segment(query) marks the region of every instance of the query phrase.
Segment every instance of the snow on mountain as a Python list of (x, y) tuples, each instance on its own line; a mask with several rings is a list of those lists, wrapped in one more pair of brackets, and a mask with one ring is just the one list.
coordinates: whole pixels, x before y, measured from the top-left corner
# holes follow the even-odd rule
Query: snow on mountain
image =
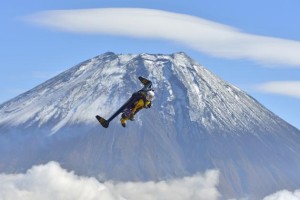
[[(235, 197), (253, 194), (257, 198), (280, 189), (295, 189), (300, 183), (300, 144), (300, 132), (265, 108), (254, 99), (236, 87), (222, 80), (182, 52), (169, 55), (156, 54), (120, 55), (109, 52), (81, 63), (23, 94), (5, 103), (0, 106), (0, 164), (0, 170), (9, 172), (26, 170), (34, 164), (45, 163), (50, 160), (58, 161), (65, 167), (83, 175), (95, 176), (100, 179), (131, 180), (160, 180), (192, 174), (214, 168), (220, 169), (220, 189), (224, 197)], [(114, 120), (108, 129), (102, 128), (94, 118), (98, 114), (107, 118), (135, 92), (142, 87), (137, 76), (143, 76), (153, 81), (156, 97), (152, 108), (138, 112), (136, 122), (129, 122), (126, 129), (120, 126), (118, 118)]]
[[(264, 123), (268, 122), (268, 128), (272, 128), (276, 121), (273, 114), (268, 112), (253, 99), (237, 88), (223, 81), (195, 62), (182, 53), (171, 55), (150, 55), (146, 54), (138, 55), (116, 55), (108, 53), (82, 63), (50, 80), (28, 92), (1, 106), (1, 115), (0, 124), (15, 126), (22, 124), (29, 126), (36, 124), (40, 127), (52, 121), (52, 132), (56, 132), (67, 124), (82, 122), (83, 123), (95, 123), (94, 117), (97, 112), (107, 116), (116, 108), (130, 96), (129, 94), (140, 87), (137, 77), (134, 73), (139, 65), (133, 66), (139, 62), (143, 62), (144, 68), (139, 74), (148, 74), (148, 78), (152, 80), (158, 92), (163, 94), (157, 94), (160, 101), (162, 117), (166, 118), (166, 115), (175, 116), (177, 111), (174, 104), (179, 99), (185, 100), (189, 117), (191, 121), (197, 122), (203, 126), (208, 130), (237, 131), (245, 130), (249, 131), (254, 130), (254, 126), (267, 125)], [(181, 89), (176, 85), (170, 81), (181, 83)], [(125, 95), (120, 93), (124, 91)]]
[[(17, 97), (11, 101), (1, 106), (1, 115), (0, 124), (4, 124), (12, 126), (16, 126), (22, 124), (27, 124), (27, 126), (36, 125), (40, 127), (50, 122), (50, 123), (54, 125), (51, 132), (55, 132), (68, 123), (76, 123), (80, 122), (89, 123), (93, 123), (95, 111), (101, 111), (107, 114), (112, 110), (103, 110), (104, 107), (100, 103), (110, 101), (108, 96), (106, 95), (111, 88), (116, 87), (116, 85), (122, 86), (122, 76), (126, 73), (125, 69), (119, 66), (131, 59), (130, 56), (125, 56), (120, 59), (110, 62), (106, 59), (111, 58), (105, 54), (82, 63), (44, 83), (22, 95)], [(118, 106), (118, 102), (114, 99), (115, 108)], [(114, 78), (110, 78), (112, 74)]]

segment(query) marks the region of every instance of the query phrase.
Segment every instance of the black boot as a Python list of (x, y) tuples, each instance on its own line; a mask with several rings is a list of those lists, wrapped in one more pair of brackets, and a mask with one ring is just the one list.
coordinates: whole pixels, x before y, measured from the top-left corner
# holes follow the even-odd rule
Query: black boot
[(129, 120), (134, 121), (135, 120), (134, 115), (130, 115), (129, 118)]

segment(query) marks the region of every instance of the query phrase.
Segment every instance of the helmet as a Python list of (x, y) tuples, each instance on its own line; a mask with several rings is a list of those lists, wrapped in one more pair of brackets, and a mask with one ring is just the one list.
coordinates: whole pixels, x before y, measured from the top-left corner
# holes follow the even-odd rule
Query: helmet
[(154, 99), (154, 95), (155, 95), (153, 91), (151, 90), (147, 92), (146, 95), (146, 99), (149, 101), (153, 101)]

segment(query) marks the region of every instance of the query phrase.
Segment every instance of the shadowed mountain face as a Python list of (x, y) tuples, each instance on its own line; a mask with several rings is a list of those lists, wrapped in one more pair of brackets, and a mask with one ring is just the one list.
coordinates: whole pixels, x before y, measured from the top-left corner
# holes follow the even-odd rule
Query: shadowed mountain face
[[(224, 198), (243, 197), (258, 198), (280, 189), (294, 189), (300, 185), (300, 131), (290, 125), (269, 111), (246, 93), (217, 77), (183, 53), (168, 55), (152, 55), (148, 54), (132, 55), (117, 55), (113, 53), (107, 53), (81, 63), (23, 94), (5, 103), (0, 106), (0, 172), (17, 172), (24, 171), (36, 164), (46, 163), (51, 160), (58, 161), (64, 167), (81, 175), (94, 176), (101, 180), (130, 180), (137, 181), (166, 179), (190, 175), (210, 169), (220, 169), (219, 188)], [(137, 76), (144, 76), (152, 81), (155, 89), (156, 95), (152, 108), (142, 110), (137, 114), (135, 122), (128, 122), (128, 128), (122, 128), (117, 117), (108, 129), (104, 129), (94, 118), (97, 114), (107, 118), (130, 97), (133, 92), (142, 88)]]

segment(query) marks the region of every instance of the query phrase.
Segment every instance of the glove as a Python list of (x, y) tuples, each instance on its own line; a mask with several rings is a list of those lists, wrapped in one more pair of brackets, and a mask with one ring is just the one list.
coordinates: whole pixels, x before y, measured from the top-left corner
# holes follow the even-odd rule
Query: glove
[(146, 107), (146, 109), (151, 108), (152, 104), (152, 102), (150, 102)]

